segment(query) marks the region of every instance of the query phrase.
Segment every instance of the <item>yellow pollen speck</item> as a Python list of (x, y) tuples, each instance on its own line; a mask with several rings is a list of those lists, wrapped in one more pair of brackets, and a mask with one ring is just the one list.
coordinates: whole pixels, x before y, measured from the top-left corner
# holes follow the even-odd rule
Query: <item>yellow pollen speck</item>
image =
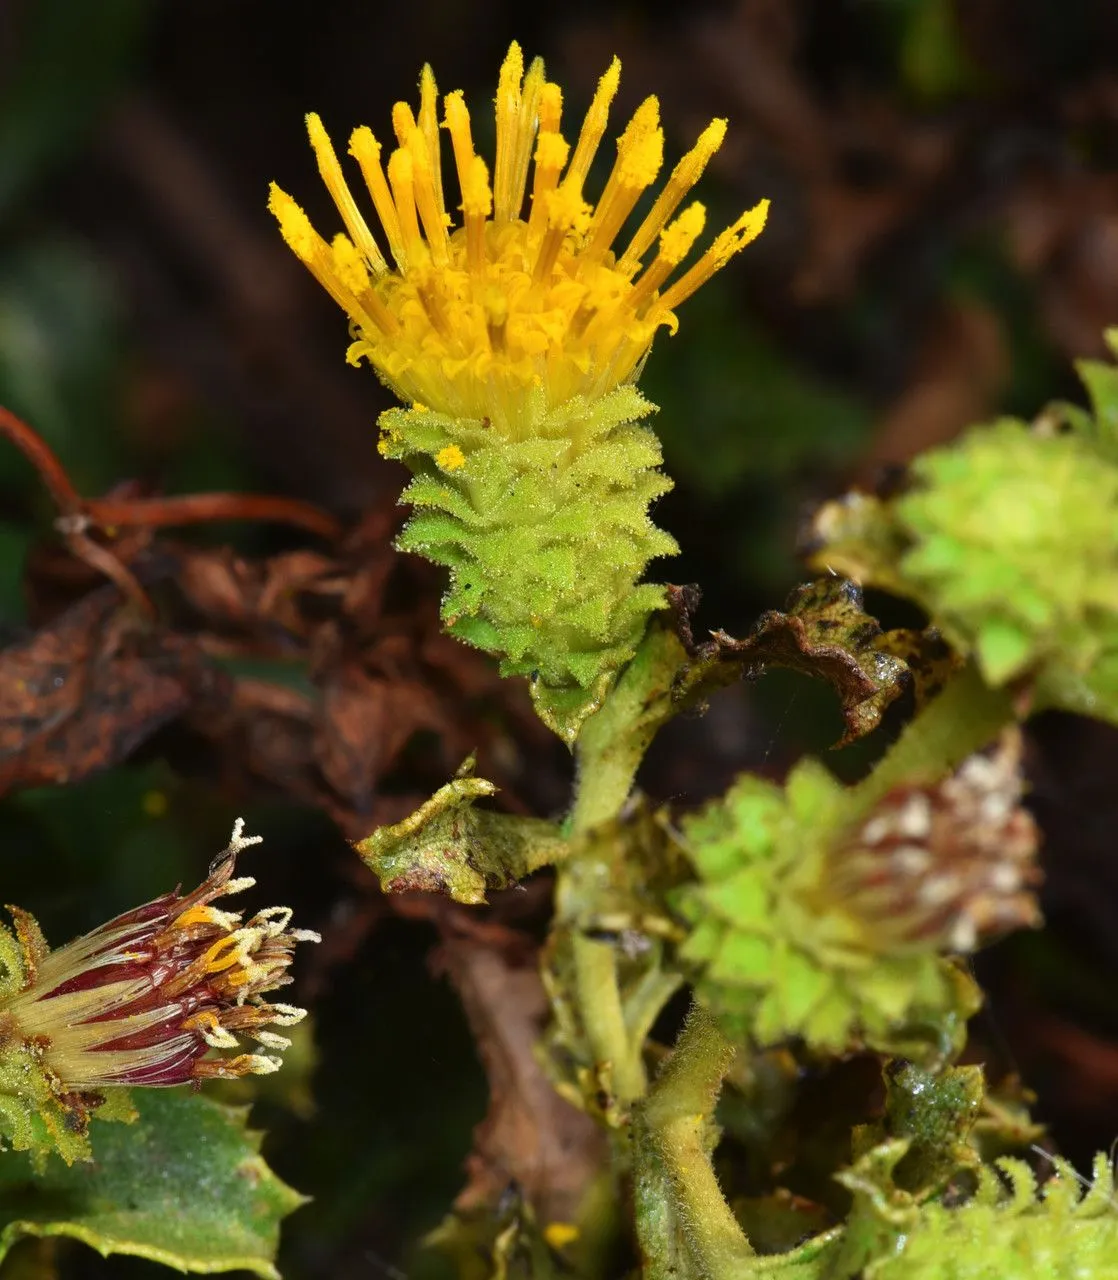
[(581, 1234), (579, 1229), (575, 1224), (564, 1222), (552, 1222), (546, 1226), (543, 1233), (546, 1243), (553, 1249), (560, 1250), (577, 1240)]
[[(655, 194), (664, 156), (658, 101), (648, 97), (619, 135), (616, 160), (603, 190), (593, 199), (583, 188), (605, 134), (621, 73), (616, 58), (602, 77), (583, 122), (560, 130), (564, 98), (537, 58), (529, 66), (515, 43), (501, 68), (496, 97), (496, 150), (491, 163), (475, 152), (470, 114), (461, 90), (443, 95), (441, 124), (450, 137), (453, 165), (444, 175), (439, 153), (439, 97), (430, 68), (422, 70), (418, 112), (401, 102), (392, 110), (389, 152), (364, 125), (353, 132), (349, 143), (376, 219), (367, 221), (320, 119), (308, 115), (308, 129), (323, 179), (338, 209), (345, 232), (329, 240), (319, 236), (296, 201), (273, 185), (269, 203), (287, 243), (351, 319), (354, 337), (346, 358), (354, 364), (366, 359), (406, 404), (424, 403), (437, 413), (481, 421), (514, 440), (529, 435), (540, 416), (579, 395), (593, 401), (637, 377), (658, 328), (676, 329), (674, 309), (761, 231), (768, 202), (750, 210), (685, 267), (704, 225), (703, 208), (695, 203), (671, 221), (724, 139), (725, 121), (713, 121)], [(438, 465), (449, 472), (465, 465), (465, 458), (450, 445), (438, 455)], [(628, 244), (616, 242), (631, 213), (646, 208)]]
[(466, 465), (466, 459), (459, 445), (452, 444), (445, 447), (436, 454), (435, 460), (437, 465), (442, 469), (449, 472), (458, 471)]

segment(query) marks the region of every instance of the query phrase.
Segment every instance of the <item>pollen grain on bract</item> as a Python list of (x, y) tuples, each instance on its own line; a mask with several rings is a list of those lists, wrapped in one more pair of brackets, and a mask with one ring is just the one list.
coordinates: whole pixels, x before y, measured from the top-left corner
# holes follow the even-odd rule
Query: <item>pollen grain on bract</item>
[[(205, 882), (186, 896), (174, 891), (125, 913), (65, 946), (49, 951), (32, 917), (13, 907), (25, 978), (19, 991), (0, 1004), (6, 1035), (22, 1037), (62, 1090), (79, 1092), (121, 1085), (166, 1086), (209, 1078), (228, 1078), (277, 1070), (288, 1039), (270, 1028), (292, 1026), (305, 1016), (304, 1009), (264, 1000), (262, 995), (292, 982), (287, 972), (296, 942), (320, 940), (315, 932), (290, 928), (290, 908), (268, 907), (243, 920), (242, 913), (219, 909), (213, 900), (245, 890), (256, 882), (250, 877), (233, 878), (237, 854), (261, 838), (242, 836), (243, 822), (238, 818), (229, 846), (213, 863)], [(265, 1052), (210, 1053), (242, 1049), (238, 1037), (253, 1039)]]
[(485, 420), (512, 439), (525, 437), (552, 409), (578, 396), (592, 401), (636, 377), (658, 327), (676, 328), (675, 309), (763, 229), (769, 203), (764, 200), (719, 234), (686, 270), (680, 270), (705, 227), (705, 209), (695, 201), (676, 213), (725, 137), (726, 121), (713, 120), (678, 163), (627, 241), (617, 239), (642, 196), (656, 182), (664, 160), (658, 100), (648, 97), (617, 139), (617, 158), (597, 202), (588, 201), (584, 188), (620, 79), (617, 58), (603, 76), (572, 147), (562, 128), (562, 93), (537, 58), (525, 72), (521, 49), (514, 42), (501, 68), (496, 98), (496, 154), (492, 170), (474, 149), (470, 114), (460, 90), (444, 95), (442, 125), (450, 136), (462, 217), (458, 226), (448, 214), (442, 172), (436, 84), (430, 67), (422, 69), (418, 114), (402, 101), (391, 112), (397, 146), (384, 164), (381, 144), (367, 127), (356, 128), (348, 143), (379, 221), (379, 240), (360, 210), (327, 132), (317, 114), (306, 117), (319, 168), (347, 231), (326, 242), (293, 199), (273, 183), (269, 204), (290, 247), (350, 317), (356, 338), (349, 349), (351, 363), (366, 358), (400, 399), (457, 418)]

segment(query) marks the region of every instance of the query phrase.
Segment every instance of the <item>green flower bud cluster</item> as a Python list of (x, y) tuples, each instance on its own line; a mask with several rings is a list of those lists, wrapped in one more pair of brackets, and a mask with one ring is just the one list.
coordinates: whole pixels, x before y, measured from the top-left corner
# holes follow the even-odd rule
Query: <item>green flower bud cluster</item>
[(921, 947), (903, 943), (838, 889), (831, 850), (847, 831), (846, 792), (820, 764), (809, 760), (796, 767), (784, 789), (754, 776), (742, 776), (724, 797), (683, 822), (683, 843), (701, 882), (680, 892), (677, 905), (692, 928), (680, 954), (697, 968), (697, 992), (732, 1035), (767, 1044), (797, 1036), (819, 1051), (841, 1051), (859, 1044), (912, 1057), (934, 1057), (948, 1052), (976, 1005), (976, 989), (961, 969), (938, 953), (936, 938)]
[(416, 409), (387, 411), (382, 417), (381, 453), (404, 462), (416, 476), (400, 499), (416, 509), (397, 545), (449, 568), (452, 580), (442, 603), (442, 617), (450, 633), (501, 658), (501, 674), (528, 676), (539, 715), (570, 744), (585, 717), (597, 709), (619, 669), (633, 656), (650, 614), (664, 605), (663, 587), (637, 583), (650, 559), (678, 551), (675, 541), (651, 522), (648, 505), (671, 488), (671, 481), (657, 469), (662, 459), (658, 439), (641, 421), (653, 408), (632, 386), (624, 386), (595, 401), (579, 397), (538, 415), (531, 434), (513, 439), (484, 422)]
[(997, 685), (1053, 657), (1079, 671), (1087, 671), (1118, 634), (1118, 468), (1103, 462), (1088, 441), (1077, 435), (1041, 435), (1019, 422), (1008, 420), (969, 433), (956, 445), (924, 455), (913, 467), (917, 488), (897, 502), (896, 515), (913, 540), (900, 565), (902, 575), (954, 643), (975, 653), (986, 678)]
[(816, 561), (861, 581), (909, 598), (923, 606), (955, 649), (974, 657), (985, 680), (994, 687), (1027, 675), (1035, 682), (1037, 705), (1050, 705), (1118, 719), (1118, 459), (1098, 421), (1080, 410), (1064, 417), (1068, 430), (1056, 431), (1050, 419), (1035, 427), (1011, 418), (971, 430), (955, 443), (920, 456), (911, 467), (912, 488), (893, 500), (882, 500), (855, 494), (822, 510), (816, 520)]

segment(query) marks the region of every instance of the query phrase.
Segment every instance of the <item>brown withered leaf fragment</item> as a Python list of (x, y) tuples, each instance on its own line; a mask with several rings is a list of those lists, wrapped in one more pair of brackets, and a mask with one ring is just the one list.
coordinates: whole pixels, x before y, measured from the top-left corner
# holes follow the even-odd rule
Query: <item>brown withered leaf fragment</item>
[(176, 551), (176, 583), (188, 603), (203, 616), (211, 627), (280, 628), (293, 636), (306, 637), (308, 625), (299, 608), (299, 593), (313, 587), (334, 568), (332, 562), (320, 553), (302, 550), (285, 553), (263, 562), (249, 561), (227, 548), (201, 550), (180, 546)]
[(460, 1213), (497, 1204), (511, 1183), (519, 1187), (541, 1222), (571, 1222), (577, 1220), (580, 1201), (607, 1156), (604, 1135), (592, 1119), (556, 1094), (534, 1051), (549, 1007), (540, 977), (535, 943), (526, 935), (502, 928), (499, 946), (490, 925), (486, 939), (465, 933), (448, 937), (444, 925), (444, 940), (432, 957), (433, 968), (447, 975), (460, 996), (487, 1078), (491, 1097), (487, 1117), (475, 1130), (473, 1149), (466, 1162), (467, 1182), (453, 1206)]
[(241, 677), (235, 681), (231, 698), (219, 717), (210, 717), (204, 724), (190, 717), (197, 730), (221, 745), (228, 764), (270, 782), (290, 795), (310, 803), (317, 802), (319, 790), (317, 768), (311, 751), (311, 736), (317, 705), (305, 694), (265, 680)]
[(13, 788), (75, 781), (125, 759), (145, 738), (198, 700), (217, 701), (224, 696), (225, 676), (207, 665), (192, 642), (149, 627), (122, 605), (115, 589), (103, 588), (90, 594), (28, 638), (0, 651), (0, 792)]
[(675, 631), (689, 656), (694, 657), (699, 656), (699, 648), (694, 640), (692, 618), (700, 606), (702, 594), (701, 589), (697, 584), (666, 584), (666, 591), (668, 608)]
[[(350, 837), (359, 838), (379, 823), (399, 821), (416, 805), (399, 802), (400, 784), (384, 787), (385, 774), (400, 770), (402, 753), (414, 741), (404, 766), (421, 800), (454, 763), (476, 749), (491, 768), (512, 809), (533, 809), (517, 793), (547, 771), (527, 768), (517, 745), (546, 735), (522, 689), (500, 681), (489, 659), (439, 636), (438, 575), (426, 565), (402, 562), (391, 543), (402, 516), (388, 501), (369, 511), (330, 555), (302, 548), (255, 560), (228, 548), (200, 548), (146, 531), (129, 564), (161, 613), (159, 623), (142, 626), (114, 604), (115, 596), (88, 596), (92, 572), (67, 552), (40, 558), (33, 594), (43, 601), (38, 618), (52, 619), (33, 645), (27, 641), (3, 654), (13, 674), (0, 693), (0, 784), (60, 782), (116, 761), (182, 710), (184, 727), (208, 741), (208, 759), (230, 785), (257, 786), (261, 781), (328, 813)], [(75, 717), (92, 671), (102, 702), (115, 690), (114, 719)], [(41, 739), (66, 724), (68, 741), (34, 748), (49, 761), (28, 758), (30, 739)], [(107, 612), (120, 616), (120, 640), (106, 638)], [(562, 780), (548, 776), (548, 789), (557, 790)], [(88, 743), (75, 741), (79, 731), (89, 731)]]
[(249, 595), (254, 589), (256, 574), (253, 566), (229, 548), (185, 550), (178, 558), (176, 584), (190, 606), (203, 616), (211, 626), (241, 625), (250, 616)]
[(735, 668), (743, 674), (757, 675), (770, 666), (785, 667), (829, 682), (839, 696), (847, 729), (837, 746), (846, 745), (877, 727), (887, 707), (909, 687), (912, 679), (905, 661), (891, 653), (879, 623), (864, 611), (862, 593), (856, 582), (830, 576), (798, 587), (790, 596), (784, 611), (764, 612), (749, 635), (740, 641), (721, 631), (713, 632), (711, 641), (691, 648), (695, 660), (683, 679), (689, 689), (709, 689), (725, 683)]
[(323, 709), (314, 730), (313, 751), (326, 782), (359, 813), (368, 810), (378, 779), (391, 768), (403, 747), (419, 728), (442, 732), (445, 723), (438, 701), (430, 688), (416, 680), (402, 678), (388, 679), (371, 676), (355, 662), (347, 662), (330, 672), (322, 682)]

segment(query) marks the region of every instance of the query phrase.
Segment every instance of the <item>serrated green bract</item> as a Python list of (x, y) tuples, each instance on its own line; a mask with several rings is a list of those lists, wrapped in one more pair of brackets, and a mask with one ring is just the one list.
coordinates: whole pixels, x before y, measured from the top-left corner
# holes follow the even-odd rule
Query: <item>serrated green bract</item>
[(946, 639), (964, 655), (973, 655), (986, 681), (994, 687), (1026, 675), (1034, 681), (1038, 703), (1118, 720), (1118, 449), (1100, 407), (1098, 420), (1078, 409), (1063, 416), (1072, 429), (1059, 434), (1010, 419), (973, 429), (955, 443), (920, 456), (912, 466), (913, 488), (891, 501), (854, 495), (825, 507), (816, 518), (814, 562), (917, 602), (933, 617)]
[[(135, 1117), (127, 1089), (114, 1090), (110, 1096), (64, 1093), (43, 1064), (37, 1046), (25, 1042), (11, 1023), (11, 1016), (0, 1011), (0, 1143), (14, 1152), (26, 1152), (36, 1171), (45, 1168), (48, 1156), (57, 1155), (67, 1164), (90, 1159), (89, 1122), (91, 1115), (101, 1120), (129, 1121)], [(0, 925), (0, 1005), (30, 982), (28, 953), (10, 930)], [(23, 911), (15, 917), (28, 945), (45, 947), (34, 919)]]
[(1078, 671), (1088, 670), (1101, 652), (1100, 630), (1118, 620), (1118, 469), (1103, 462), (1089, 443), (1075, 435), (1044, 436), (1020, 422), (1006, 420), (972, 431), (955, 445), (923, 455), (912, 467), (918, 487), (897, 502), (897, 516), (912, 540), (899, 568), (949, 638), (975, 653), (986, 678), (997, 685), (1058, 654), (1060, 664)]
[(1075, 1170), (1064, 1160), (1055, 1161), (1056, 1174), (1045, 1184), (1038, 1199), (1036, 1177), (1024, 1161), (1005, 1158), (981, 1169), (976, 1196), (955, 1209), (934, 1201), (913, 1212), (898, 1234), (898, 1251), (865, 1267), (865, 1280), (983, 1280), (995, 1276), (1002, 1280), (1107, 1280), (1114, 1275), (1118, 1256), (1118, 1211), (1113, 1200), (1113, 1178), (1106, 1156), (1096, 1156), (1093, 1181), (1084, 1193)]
[(245, 1109), (225, 1107), (189, 1090), (141, 1090), (135, 1098), (140, 1120), (132, 1126), (99, 1126), (93, 1131), (93, 1161), (66, 1166), (51, 1160), (43, 1174), (36, 1173), (28, 1156), (9, 1153), (0, 1162), (0, 1257), (22, 1236), (68, 1236), (82, 1241), (103, 1254), (134, 1254), (180, 1270), (207, 1273), (243, 1268), (269, 1280), (280, 1280), (274, 1264), (280, 1221), (305, 1199), (277, 1178), (259, 1154), (261, 1136), (245, 1127)]
[(578, 398), (545, 413), (542, 404), (530, 436), (510, 440), (484, 423), (416, 409), (389, 409), (381, 418), (381, 452), (406, 463), (416, 476), (400, 499), (416, 509), (397, 545), (449, 568), (452, 580), (442, 603), (442, 617), (451, 634), (500, 657), (502, 674), (528, 676), (538, 714), (570, 744), (584, 719), (599, 706), (617, 671), (632, 657), (651, 613), (664, 605), (663, 587), (637, 583), (651, 559), (677, 553), (677, 543), (650, 521), (648, 506), (671, 488), (671, 481), (658, 470), (662, 457), (657, 437), (638, 421), (653, 410), (633, 386), (625, 386), (592, 403)]
[(977, 988), (959, 967), (929, 949), (889, 953), (875, 934), (872, 923), (845, 910), (828, 885), (827, 842), (842, 830), (844, 790), (821, 765), (809, 760), (799, 764), (783, 788), (753, 776), (742, 776), (725, 797), (683, 822), (684, 845), (701, 882), (682, 891), (677, 902), (692, 929), (680, 955), (697, 967), (697, 991), (732, 1034), (766, 1045), (794, 1036), (823, 1051), (842, 1051), (857, 1044), (931, 1060), (950, 1051), (977, 1005)]

